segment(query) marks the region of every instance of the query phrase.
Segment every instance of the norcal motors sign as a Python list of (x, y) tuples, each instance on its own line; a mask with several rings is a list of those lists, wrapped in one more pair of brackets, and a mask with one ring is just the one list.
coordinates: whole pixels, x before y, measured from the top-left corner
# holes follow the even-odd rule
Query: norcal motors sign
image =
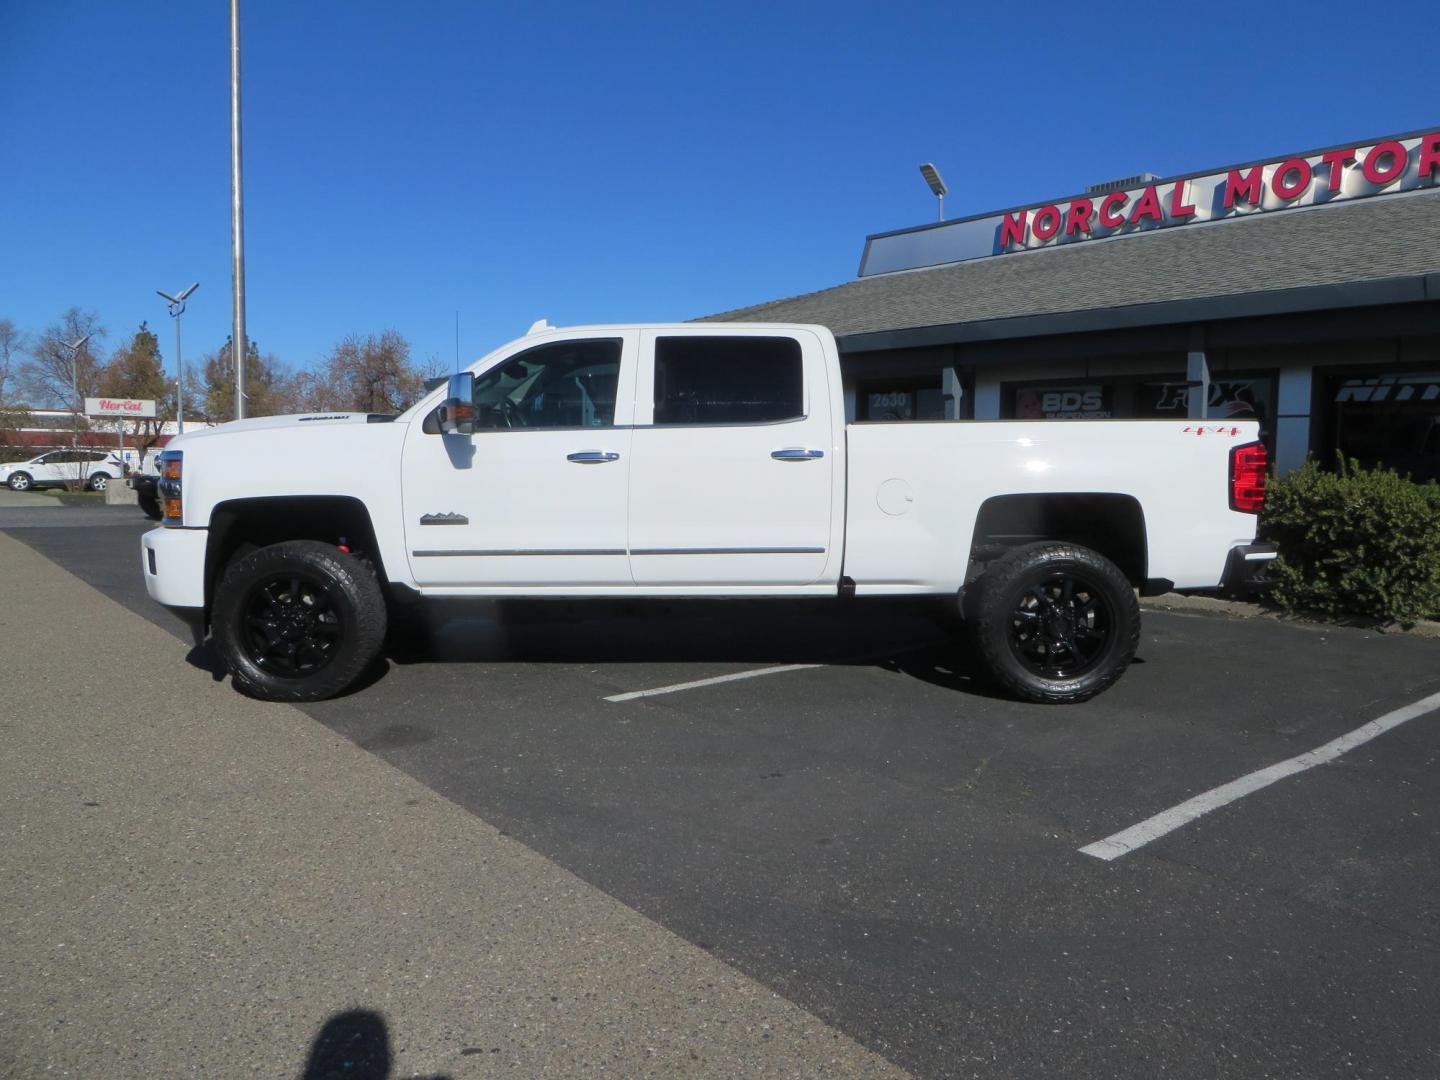
[(1003, 253), (1136, 231), (1411, 190), (1433, 184), (1440, 171), (1440, 131), (1416, 137), (1384, 140), (1367, 146), (1351, 146), (1240, 167), (1208, 175), (1151, 183), (1141, 187), (1076, 198), (1001, 215), (994, 253)]
[(1427, 187), (1440, 187), (1440, 129), (1394, 136), (1366, 143), (1301, 153), (1200, 174), (1127, 183), (1123, 189), (1098, 191), (1031, 206), (868, 237), (859, 276), (913, 269), (1216, 220), (1405, 192)]

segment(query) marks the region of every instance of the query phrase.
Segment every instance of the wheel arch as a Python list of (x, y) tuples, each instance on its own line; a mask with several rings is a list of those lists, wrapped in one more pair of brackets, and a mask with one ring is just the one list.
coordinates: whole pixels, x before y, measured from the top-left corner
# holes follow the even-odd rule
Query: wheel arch
[(212, 607), (215, 587), (226, 567), (238, 553), (290, 540), (314, 540), (338, 545), (343, 541), (349, 549), (371, 561), (379, 582), (386, 582), (387, 578), (369, 510), (360, 499), (350, 496), (276, 496), (231, 500), (217, 504), (211, 514), (205, 564), (205, 609), (208, 614)]
[(998, 495), (985, 501), (979, 509), (972, 538), (970, 578), (978, 575), (988, 563), (1021, 546), (1044, 541), (1060, 541), (1078, 544), (1096, 551), (1115, 564), (1134, 587), (1145, 586), (1148, 563), (1148, 548), (1144, 511), (1135, 497), (1118, 493), (1096, 492), (1092, 493), (1050, 493)]

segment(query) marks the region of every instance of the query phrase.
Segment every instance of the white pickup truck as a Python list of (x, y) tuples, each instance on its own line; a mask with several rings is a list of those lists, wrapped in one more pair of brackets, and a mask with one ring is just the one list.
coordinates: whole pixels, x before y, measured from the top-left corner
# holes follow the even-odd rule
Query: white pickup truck
[(837, 347), (828, 329), (807, 325), (699, 324), (551, 328), (539, 322), (530, 334), (489, 354), (399, 416), (344, 413), (250, 419), (178, 437), (161, 456), (163, 524), (143, 536), (143, 574), (151, 598), (184, 612), (215, 639), (241, 689), (268, 700), (307, 701), (342, 693), (379, 657), (392, 618), (416, 600), (502, 597), (755, 598), (933, 596), (955, 605), (986, 668), (1012, 694), (1038, 703), (1083, 701), (1114, 683), (1132, 658), (1140, 634), (1136, 593), (1238, 584), (1275, 556), (1273, 546), (1254, 543), (1268, 462), (1254, 421), (903, 422), (846, 424)]

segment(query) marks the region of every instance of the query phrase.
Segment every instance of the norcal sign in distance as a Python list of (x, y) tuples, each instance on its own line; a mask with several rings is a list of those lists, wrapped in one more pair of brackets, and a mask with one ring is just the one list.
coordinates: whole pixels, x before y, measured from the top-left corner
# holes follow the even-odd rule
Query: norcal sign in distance
[(85, 414), (91, 416), (116, 417), (126, 417), (136, 419), (154, 419), (157, 415), (157, 402), (152, 399), (123, 399), (103, 397), (97, 398), (86, 397), (85, 402)]
[(1367, 146), (1341, 147), (1306, 155), (1234, 168), (1222, 172), (1151, 183), (1144, 186), (1045, 204), (1000, 215), (994, 253), (998, 254), (1148, 229), (1400, 192), (1433, 185), (1440, 170), (1440, 131), (1414, 137), (1385, 139)]

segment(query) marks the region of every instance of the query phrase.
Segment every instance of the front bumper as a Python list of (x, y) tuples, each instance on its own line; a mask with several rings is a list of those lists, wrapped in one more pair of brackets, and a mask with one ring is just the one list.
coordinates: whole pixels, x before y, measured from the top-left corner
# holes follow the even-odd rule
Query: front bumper
[(142, 571), (149, 597), (167, 607), (203, 609), (205, 601), (205, 559), (209, 530), (158, 527), (143, 534), (141, 541)]
[(1220, 586), (1222, 590), (1243, 593), (1259, 591), (1269, 587), (1272, 583), (1267, 574), (1279, 553), (1276, 544), (1264, 542), (1257, 542), (1232, 548), (1228, 557)]

